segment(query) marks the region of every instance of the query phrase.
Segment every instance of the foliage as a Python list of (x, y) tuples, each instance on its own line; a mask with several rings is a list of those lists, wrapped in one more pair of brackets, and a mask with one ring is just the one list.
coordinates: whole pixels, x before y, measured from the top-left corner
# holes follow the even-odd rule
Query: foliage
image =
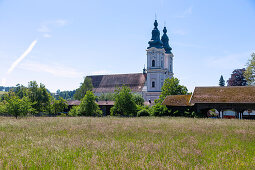
[(73, 116), (71, 117), (77, 116), (78, 116), (78, 115), (80, 111), (79, 112), (80, 107), (78, 106), (73, 106), (69, 112), (68, 111), (68, 116)]
[(134, 98), (131, 92), (131, 90), (130, 88), (126, 86), (121, 86), (123, 87), (119, 88), (116, 89), (114, 94), (115, 102), (114, 106), (111, 109), (111, 115), (129, 116), (136, 116), (136, 111), (137, 107), (135, 103)]
[(76, 91), (74, 95), (74, 98), (78, 100), (79, 100), (83, 99), (87, 91), (92, 91), (93, 87), (92, 81), (91, 78), (87, 77), (85, 77), (84, 80), (83, 84), (82, 82), (81, 85)]
[(61, 97), (66, 100), (73, 100), (74, 98), (75, 90), (71, 91), (62, 91), (58, 90), (54, 96), (54, 98), (58, 100), (60, 97)]
[(227, 82), (228, 84), (228, 86), (246, 86), (247, 84), (247, 82), (244, 76), (245, 69), (244, 68), (242, 69), (236, 69), (232, 72), (231, 76)]
[(23, 97), (21, 100), (18, 96), (14, 95), (11, 95), (7, 100), (5, 105), (7, 113), (11, 115), (16, 117), (17, 118), (19, 116), (25, 116), (29, 113), (35, 112), (34, 111), (34, 109), (32, 107), (32, 103), (28, 97)]
[(138, 94), (133, 94), (134, 101), (136, 104), (137, 105), (143, 106), (144, 104), (144, 97), (143, 99), (142, 95)]
[(6, 106), (4, 102), (5, 101), (1, 102), (0, 103), (0, 115), (7, 113)]
[(39, 88), (38, 85), (36, 81), (30, 81), (28, 85), (28, 96), (32, 103), (34, 103), (32, 107), (36, 110), (36, 112), (40, 113), (41, 112), (50, 112), (50, 102), (52, 97), (43, 84), (40, 84)]
[(157, 103), (153, 106), (152, 107), (152, 115), (155, 116), (170, 116), (170, 110), (168, 110), (168, 108), (164, 105), (159, 104), (161, 103)]
[(101, 94), (98, 98), (99, 101), (113, 101), (114, 99), (114, 95), (111, 93), (105, 93)]
[(15, 88), (16, 87), (10, 87), (0, 86), (0, 91), (3, 91), (8, 92)]
[(52, 110), (55, 115), (57, 115), (59, 113), (64, 111), (68, 106), (66, 100), (65, 100), (61, 97), (60, 96), (59, 100), (54, 99), (52, 105)]
[(96, 102), (95, 103), (96, 98), (93, 93), (92, 91), (87, 91), (85, 96), (84, 97), (81, 101), (80, 105), (79, 106), (79, 115), (86, 116), (101, 116), (102, 114), (102, 112)]
[(183, 95), (188, 94), (188, 89), (184, 86), (179, 84), (179, 80), (176, 78), (172, 77), (170, 80), (169, 78), (165, 79), (165, 80), (161, 90), (162, 90), (161, 95), (160, 95), (158, 100), (154, 101), (157, 103), (161, 103), (164, 100), (166, 96), (171, 95)]
[(150, 114), (149, 110), (145, 109), (143, 109), (139, 111), (138, 110), (137, 115), (138, 117), (145, 116), (150, 116)]
[(247, 65), (246, 71), (244, 72), (244, 76), (247, 81), (248, 84), (250, 85), (254, 85), (255, 83), (255, 53), (252, 53), (251, 58), (248, 62)]
[(221, 76), (219, 80), (219, 86), (225, 86), (225, 81), (222, 75)]

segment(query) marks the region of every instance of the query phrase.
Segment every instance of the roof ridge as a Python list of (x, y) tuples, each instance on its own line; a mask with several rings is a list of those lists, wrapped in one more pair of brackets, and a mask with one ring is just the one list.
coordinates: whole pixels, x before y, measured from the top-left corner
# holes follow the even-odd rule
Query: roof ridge
[(119, 74), (115, 73), (117, 74), (112, 74), (98, 75), (88, 75), (88, 77), (95, 76), (105, 76), (118, 75), (124, 75), (137, 74), (145, 74), (143, 73), (129, 73)]

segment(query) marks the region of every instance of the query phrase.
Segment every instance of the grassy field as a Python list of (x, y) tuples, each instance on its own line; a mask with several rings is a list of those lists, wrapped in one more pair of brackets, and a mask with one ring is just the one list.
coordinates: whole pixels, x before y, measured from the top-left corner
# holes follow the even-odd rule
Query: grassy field
[(97, 118), (76, 117), (76, 118), (59, 117), (55, 118), (34, 118), (32, 117), (19, 119), (0, 117), (0, 168), (23, 168), (89, 168), (98, 169), (105, 168), (138, 169), (136, 168), (156, 169), (174, 168), (178, 169), (191, 168), (214, 169), (218, 168), (223, 169), (254, 169), (255, 165), (255, 121), (241, 120), (192, 119), (186, 118), (115, 118), (111, 117)]
[(0, 91), (0, 97), (4, 94), (8, 92)]

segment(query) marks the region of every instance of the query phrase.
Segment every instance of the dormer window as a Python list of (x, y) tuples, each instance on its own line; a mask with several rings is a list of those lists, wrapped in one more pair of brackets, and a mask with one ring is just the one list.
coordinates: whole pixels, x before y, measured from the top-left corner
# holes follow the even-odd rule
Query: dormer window
[(152, 60), (152, 67), (155, 67), (155, 60)]
[(152, 88), (156, 87), (155, 86), (155, 82), (153, 80), (152, 82)]

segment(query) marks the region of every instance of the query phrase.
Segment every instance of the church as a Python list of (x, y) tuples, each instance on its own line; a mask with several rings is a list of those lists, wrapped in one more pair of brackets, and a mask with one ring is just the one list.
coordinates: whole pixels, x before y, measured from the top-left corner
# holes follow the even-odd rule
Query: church
[(162, 37), (160, 39), (160, 32), (158, 29), (158, 23), (156, 19), (154, 23), (154, 28), (152, 31), (152, 39), (148, 42), (149, 46), (146, 50), (147, 52), (147, 69), (144, 68), (142, 73), (122, 74), (100, 75), (94, 75), (88, 76), (92, 81), (93, 87), (93, 91), (96, 96), (101, 96), (99, 95), (110, 93), (114, 93), (115, 87), (120, 87), (124, 85), (128, 86), (132, 91), (134, 93), (142, 95), (145, 101), (153, 101), (156, 99), (158, 99), (161, 93), (161, 89), (166, 78), (173, 78), (173, 58), (172, 49), (169, 44), (169, 39), (167, 35), (167, 30), (164, 26)]

